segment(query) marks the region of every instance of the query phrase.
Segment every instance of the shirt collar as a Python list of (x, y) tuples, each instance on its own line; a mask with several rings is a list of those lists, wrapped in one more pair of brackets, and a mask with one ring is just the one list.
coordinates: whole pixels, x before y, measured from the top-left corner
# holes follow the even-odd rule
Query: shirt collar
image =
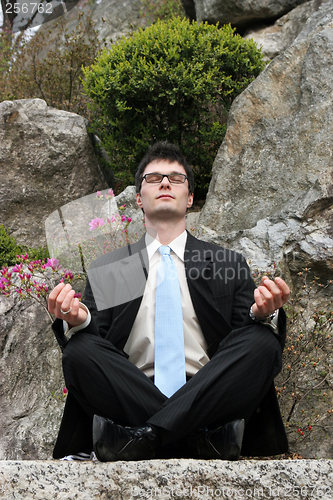
[[(185, 229), (180, 235), (167, 245), (171, 248), (171, 249), (178, 257), (180, 260), (184, 261), (185, 246), (187, 239), (187, 233)], [(149, 262), (152, 257), (162, 244), (157, 240), (146, 234), (145, 238), (146, 246), (148, 254)]]

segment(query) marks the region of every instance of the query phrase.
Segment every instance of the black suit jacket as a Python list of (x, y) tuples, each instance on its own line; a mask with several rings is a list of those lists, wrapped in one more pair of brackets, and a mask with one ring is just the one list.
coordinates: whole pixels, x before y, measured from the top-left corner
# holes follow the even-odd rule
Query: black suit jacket
[[(253, 301), (253, 293), (255, 286), (249, 269), (243, 256), (235, 252), (197, 239), (188, 233), (184, 257), (185, 271), (190, 294), (195, 312), (208, 345), (207, 354), (211, 358), (217, 350), (220, 343), (232, 330), (253, 323), (248, 314)], [(90, 325), (82, 330), (109, 340), (115, 350), (125, 356), (124, 348), (140, 306), (147, 276), (149, 271), (147, 254), (144, 237), (138, 242), (101, 257), (94, 262), (89, 270), (84, 302), (90, 310), (92, 317)], [(246, 427), (242, 451), (242, 455), (271, 455), (287, 452), (288, 444), (277, 401), (275, 390), (273, 385), (267, 395), (263, 395), (262, 403)], [(74, 451), (66, 446), (66, 442), (73, 441), (73, 434), (78, 438), (88, 424), (75, 400), (69, 394), (54, 454), (55, 458)], [(67, 341), (63, 334), (62, 321), (56, 319), (53, 329), (61, 348), (65, 347)], [(279, 315), (279, 333), (277, 337), (283, 350), (285, 338), (285, 315), (282, 309)], [(105, 283), (112, 284), (112, 289), (105, 290), (103, 279), (106, 275)], [(116, 301), (119, 296), (123, 297), (124, 302)], [(109, 269), (112, 276), (106, 276)], [(109, 297), (104, 304), (105, 296)]]

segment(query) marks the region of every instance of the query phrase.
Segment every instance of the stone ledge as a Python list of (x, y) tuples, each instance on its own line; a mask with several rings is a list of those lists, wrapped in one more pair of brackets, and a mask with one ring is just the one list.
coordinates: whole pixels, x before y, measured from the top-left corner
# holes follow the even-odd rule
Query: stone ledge
[(331, 500), (333, 496), (333, 460), (285, 460), (259, 461), (253, 460), (233, 462), (221, 461), (175, 460), (154, 460), (138, 462), (123, 462), (109, 463), (45, 461), (0, 461), (0, 498), (7, 500), (49, 500), (54, 499), (69, 500), (73, 499), (84, 500), (121, 500), (149, 498), (182, 500), (190, 498), (204, 500), (215, 498), (222, 498), (242, 500), (254, 498), (258, 499), (288, 499)]

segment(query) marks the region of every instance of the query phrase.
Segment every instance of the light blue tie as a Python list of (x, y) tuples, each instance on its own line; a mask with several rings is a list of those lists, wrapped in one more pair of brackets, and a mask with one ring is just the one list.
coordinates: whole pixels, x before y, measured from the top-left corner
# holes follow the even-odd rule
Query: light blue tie
[(183, 319), (180, 290), (178, 276), (176, 266), (170, 255), (170, 247), (166, 246), (162, 246), (158, 249), (162, 256), (162, 258), (157, 270), (157, 280), (155, 314), (155, 343), (154, 382), (163, 394), (170, 398), (186, 381), (184, 342)]

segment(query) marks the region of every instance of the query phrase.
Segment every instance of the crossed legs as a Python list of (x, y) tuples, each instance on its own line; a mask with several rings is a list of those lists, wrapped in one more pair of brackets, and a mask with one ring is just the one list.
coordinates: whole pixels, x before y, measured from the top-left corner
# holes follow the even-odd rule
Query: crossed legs
[(75, 335), (66, 346), (63, 357), (63, 367), (67, 387), (89, 419), (95, 414), (109, 418), (123, 426), (140, 426), (146, 423), (162, 429), (163, 444), (167, 445), (177, 441), (191, 432), (201, 427), (214, 427), (238, 418), (243, 418), (247, 422), (269, 388), (273, 379), (281, 369), (281, 348), (275, 336), (263, 325), (255, 325), (237, 329), (232, 332), (222, 341), (216, 354), (197, 374), (168, 400), (143, 373), (123, 356), (106, 340), (84, 333)]

